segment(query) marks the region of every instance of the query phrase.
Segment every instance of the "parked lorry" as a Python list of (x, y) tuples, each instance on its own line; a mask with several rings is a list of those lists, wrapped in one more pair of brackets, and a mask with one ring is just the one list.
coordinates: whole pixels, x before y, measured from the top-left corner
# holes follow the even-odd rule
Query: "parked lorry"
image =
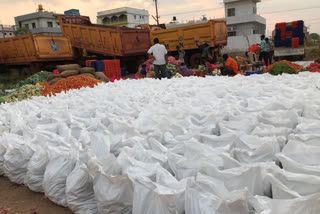
[(33, 64), (43, 62), (54, 61), (58, 61), (73, 60), (73, 54), (72, 47), (70, 41), (66, 37), (56, 36), (50, 36), (36, 35), (29, 33), (27, 35), (3, 39), (0, 39), (0, 64), (12, 65), (23, 64)]
[(57, 15), (56, 17), (59, 21), (63, 35), (69, 39), (70, 39), (71, 43), (74, 48), (85, 50), (88, 52), (102, 54), (106, 56), (117, 57), (121, 57), (141, 55), (141, 54), (145, 55), (147, 51), (150, 47), (150, 35), (148, 30), (123, 27), (119, 27), (103, 25), (92, 24), (89, 17), (85, 16), (61, 15)]
[(285, 23), (286, 22), (281, 23), (277, 23), (273, 32), (274, 52), (274, 60), (301, 60), (305, 57), (306, 39), (307, 31), (307, 27), (304, 26), (304, 22), (302, 21), (296, 21)]
[(152, 44), (154, 38), (158, 38), (161, 44), (164, 44), (169, 52), (174, 55), (177, 55), (176, 50), (176, 46), (180, 46), (186, 53), (185, 60), (189, 64), (194, 67), (200, 64), (201, 58), (201, 54), (199, 49), (196, 43), (208, 42), (210, 45), (210, 53), (213, 59), (211, 60), (216, 61), (217, 57), (220, 56), (220, 52), (223, 47), (227, 45), (227, 28), (225, 20), (210, 20), (206, 22), (198, 24), (194, 23), (177, 25), (174, 27), (169, 29), (165, 29), (155, 28), (155, 30), (148, 24), (136, 26), (150, 30), (150, 37)]

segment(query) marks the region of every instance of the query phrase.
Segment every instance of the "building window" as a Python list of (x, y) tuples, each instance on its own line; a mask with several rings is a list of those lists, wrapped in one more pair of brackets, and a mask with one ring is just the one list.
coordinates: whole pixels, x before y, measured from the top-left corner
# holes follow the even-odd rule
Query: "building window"
[(235, 16), (235, 8), (231, 8), (227, 9), (227, 15), (228, 17)]
[(29, 24), (25, 24), (25, 28), (28, 28), (29, 30)]
[(253, 7), (253, 14), (256, 14), (257, 12), (257, 8), (255, 7)]
[(127, 21), (127, 16), (124, 14), (123, 14), (119, 16), (119, 21), (122, 22)]
[(48, 27), (51, 28), (53, 27), (53, 23), (51, 22), (47, 22)]
[(134, 17), (135, 20), (137, 18), (135, 14)]
[(231, 31), (233, 32), (229, 32), (227, 33), (229, 37), (236, 36), (236, 31)]
[(32, 23), (32, 28), (35, 29), (36, 28), (36, 24), (34, 23)]
[(12, 33), (10, 33), (10, 36), (12, 36)]
[(61, 23), (57, 22), (57, 25), (60, 26), (60, 24)]
[(4, 34), (5, 35), (7, 35), (6, 31)]

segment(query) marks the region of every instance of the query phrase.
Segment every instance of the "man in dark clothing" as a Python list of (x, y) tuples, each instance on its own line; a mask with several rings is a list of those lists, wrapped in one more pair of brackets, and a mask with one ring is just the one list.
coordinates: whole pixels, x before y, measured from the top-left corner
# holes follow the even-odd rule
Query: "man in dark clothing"
[(238, 74), (238, 66), (235, 60), (228, 56), (228, 54), (224, 54), (223, 57), (224, 62), (224, 66), (221, 69), (221, 75), (226, 76), (233, 76)]
[(205, 42), (200, 45), (199, 44), (197, 40), (196, 43), (196, 44), (201, 51), (202, 64), (205, 64), (205, 62), (210, 61), (208, 55), (209, 57), (210, 44), (207, 42)]
[(155, 75), (155, 77), (156, 79), (167, 78), (166, 65), (168, 61), (167, 51), (164, 45), (159, 44), (159, 39), (157, 38), (154, 39), (154, 44), (148, 51), (149, 56), (152, 58), (154, 67)]

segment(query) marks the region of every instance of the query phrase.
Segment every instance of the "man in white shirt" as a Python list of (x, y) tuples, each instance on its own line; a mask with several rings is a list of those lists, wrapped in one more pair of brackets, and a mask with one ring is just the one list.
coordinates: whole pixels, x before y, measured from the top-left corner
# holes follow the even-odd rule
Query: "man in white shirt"
[(167, 55), (167, 51), (164, 45), (159, 44), (159, 40), (158, 38), (154, 38), (154, 44), (148, 51), (149, 57), (150, 55), (153, 59), (153, 62), (155, 74), (155, 78), (157, 79), (157, 78), (161, 80), (161, 77), (165, 78), (167, 77), (166, 66), (168, 59)]

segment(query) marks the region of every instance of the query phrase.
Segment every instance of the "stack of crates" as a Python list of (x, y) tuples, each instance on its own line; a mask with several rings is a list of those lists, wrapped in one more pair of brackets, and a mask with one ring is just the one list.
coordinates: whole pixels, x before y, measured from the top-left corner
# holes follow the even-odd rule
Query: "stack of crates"
[(95, 68), (95, 71), (98, 72), (104, 72), (107, 77), (110, 78), (116, 78), (118, 79), (122, 77), (121, 72), (120, 64), (120, 60), (104, 60), (100, 61), (94, 60), (87, 60), (85, 61), (86, 67), (91, 67)]
[(115, 77), (116, 78), (121, 78), (121, 71), (120, 64), (120, 60), (102, 60), (104, 61), (105, 71), (105, 75), (109, 78)]
[(275, 47), (285, 47), (298, 48), (299, 46), (304, 44), (304, 37), (305, 39), (304, 30), (304, 23), (301, 19), (300, 21), (294, 21), (290, 23), (277, 23), (276, 25), (275, 36), (274, 41), (275, 39)]

